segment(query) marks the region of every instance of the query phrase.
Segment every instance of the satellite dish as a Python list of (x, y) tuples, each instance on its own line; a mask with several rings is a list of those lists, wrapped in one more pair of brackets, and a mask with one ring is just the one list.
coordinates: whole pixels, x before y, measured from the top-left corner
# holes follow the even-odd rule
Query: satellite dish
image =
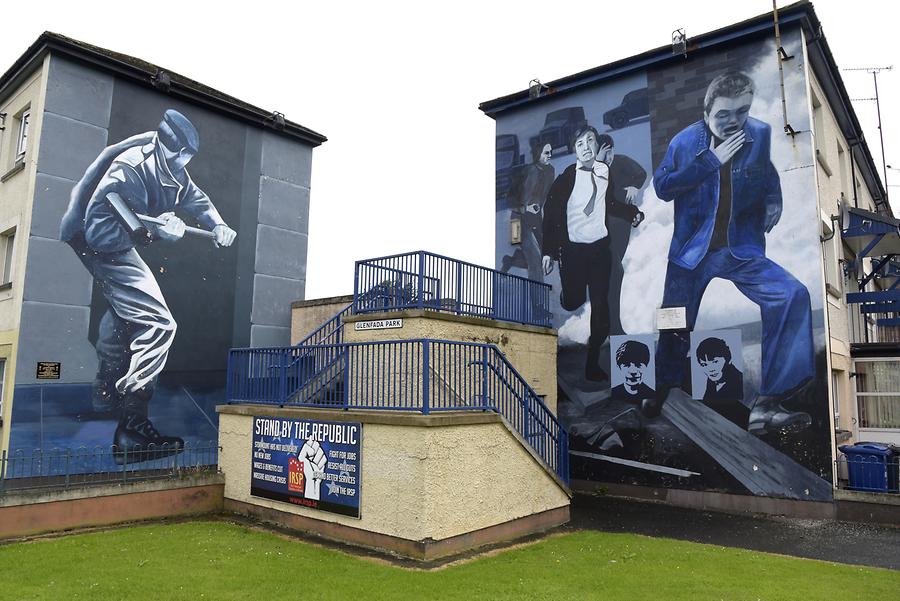
[(845, 199), (841, 198), (839, 202), (838, 226), (842, 233), (849, 226), (850, 222), (849, 203)]

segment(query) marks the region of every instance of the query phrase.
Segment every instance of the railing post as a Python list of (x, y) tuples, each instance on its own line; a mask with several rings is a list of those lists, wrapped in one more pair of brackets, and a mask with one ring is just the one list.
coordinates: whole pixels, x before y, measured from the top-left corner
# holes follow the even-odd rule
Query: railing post
[(233, 351), (229, 350), (227, 357), (226, 376), (226, 385), (225, 398), (226, 402), (230, 402), (232, 399), (232, 380), (233, 376), (232, 367), (232, 357)]
[(352, 313), (354, 314), (358, 313), (358, 301), (359, 285), (360, 265), (360, 261), (356, 261), (354, 269), (354, 282), (352, 308)]
[(280, 352), (280, 359), (279, 357), (280, 364), (279, 387), (279, 398), (280, 404), (287, 404), (287, 375), (288, 353), (284, 348)]
[(462, 281), (462, 264), (460, 261), (456, 261), (456, 314), (459, 315), (461, 314), (461, 303)]
[(5, 449), (0, 456), (0, 493), (4, 491), (6, 475), (7, 463), (7, 452)]
[(423, 388), (422, 413), (427, 415), (430, 411), (429, 405), (430, 403), (430, 341), (426, 339), (422, 341), (423, 347)]
[(70, 477), (70, 449), (66, 448), (65, 455), (65, 489), (69, 489)]
[(523, 289), (522, 294), (522, 301), (521, 306), (522, 310), (521, 315), (521, 323), (530, 323), (527, 317), (527, 304), (529, 296), (529, 280), (521, 280)]
[(530, 418), (528, 405), (529, 401), (529, 394), (527, 389), (524, 389), (522, 397), (523, 401), (523, 434), (526, 441), (530, 446), (532, 444), (529, 438), (530, 434), (529, 421), (530, 423), (529, 416)]
[(426, 258), (425, 251), (419, 251), (419, 258), (417, 304), (419, 309), (424, 309), (424, 284), (425, 262)]
[(488, 346), (482, 346), (482, 391), (483, 401), (482, 406), (485, 410), (489, 407), (488, 386)]
[(350, 389), (349, 385), (350, 381), (350, 355), (352, 346), (341, 346), (344, 358), (343, 362), (344, 364), (344, 382), (342, 394), (342, 406), (345, 411), (349, 409), (349, 395)]

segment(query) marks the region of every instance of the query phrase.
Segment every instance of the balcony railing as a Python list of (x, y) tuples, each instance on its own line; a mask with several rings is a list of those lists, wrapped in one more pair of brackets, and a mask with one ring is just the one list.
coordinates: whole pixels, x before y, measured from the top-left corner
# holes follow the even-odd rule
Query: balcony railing
[(429, 310), (546, 327), (551, 327), (550, 297), (551, 285), (423, 251), (356, 261), (354, 285), (353, 313), (358, 314), (409, 309)]
[(227, 402), (256, 403), (286, 406), (419, 412), (425, 414), (444, 411), (492, 411), (501, 415), (512, 430), (518, 433), (552, 471), (568, 482), (568, 434), (541, 399), (494, 345), (425, 339), (315, 345), (298, 347), (233, 349), (228, 357)]

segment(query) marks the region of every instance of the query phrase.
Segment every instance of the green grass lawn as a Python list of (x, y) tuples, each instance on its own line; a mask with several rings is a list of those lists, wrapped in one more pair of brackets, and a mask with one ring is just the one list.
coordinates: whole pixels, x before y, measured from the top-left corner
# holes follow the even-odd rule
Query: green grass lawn
[(403, 569), (228, 523), (204, 522), (148, 525), (0, 546), (0, 599), (20, 601), (35, 599), (61, 600), (82, 599), (163, 601), (209, 599), (340, 601), (424, 599), (471, 600), (533, 599), (538, 600), (766, 600), (862, 599), (869, 601), (900, 600), (900, 572), (790, 558), (756, 552), (633, 535), (585, 532), (567, 534), (432, 571)]

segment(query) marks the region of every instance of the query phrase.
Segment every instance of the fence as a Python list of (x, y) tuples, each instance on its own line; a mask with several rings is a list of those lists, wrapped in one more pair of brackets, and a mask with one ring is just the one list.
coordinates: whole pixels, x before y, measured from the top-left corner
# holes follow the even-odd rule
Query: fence
[(13, 491), (44, 489), (67, 489), (96, 485), (179, 478), (201, 473), (216, 472), (219, 447), (213, 441), (192, 445), (188, 442), (180, 453), (163, 446), (125, 451), (114, 446), (72, 449), (28, 450), (4, 451), (0, 457), (0, 494)]
[(843, 455), (836, 460), (839, 488), (859, 491), (900, 494), (900, 455), (895, 455), (887, 457), (856, 455), (849, 456)]
[(551, 327), (550, 297), (551, 285), (423, 251), (357, 261), (355, 268), (353, 314), (410, 309), (423, 309), (547, 327)]
[(303, 407), (416, 411), (425, 414), (442, 411), (493, 411), (499, 413), (556, 474), (568, 482), (568, 438), (565, 430), (534, 391), (494, 345), (426, 339), (394, 341), (368, 342), (267, 349), (256, 348), (234, 349), (230, 352), (226, 395), (228, 402), (260, 403)]

